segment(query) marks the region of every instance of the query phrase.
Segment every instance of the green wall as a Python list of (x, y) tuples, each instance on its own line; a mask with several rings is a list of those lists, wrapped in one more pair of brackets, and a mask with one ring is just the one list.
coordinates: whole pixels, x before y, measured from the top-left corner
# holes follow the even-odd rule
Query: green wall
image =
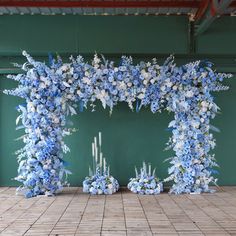
[[(169, 53), (175, 53), (179, 64), (193, 59), (210, 58), (220, 71), (229, 71), (234, 72), (236, 68), (236, 31), (236, 19), (232, 17), (225, 17), (217, 20), (207, 32), (196, 39), (196, 54), (189, 54), (188, 21), (186, 17), (117, 17), (67, 16), (0, 16), (0, 32), (4, 32), (0, 38), (0, 73), (15, 72), (10, 62), (23, 62), (24, 59), (20, 56), (21, 50), (26, 50), (41, 60), (47, 60), (47, 52), (57, 52), (64, 57), (70, 54), (82, 53), (89, 58), (95, 51), (106, 54), (110, 58), (117, 60), (121, 54), (132, 54), (137, 60), (148, 59), (155, 55), (162, 61)], [(126, 104), (119, 104), (114, 110), (112, 116), (98, 104), (97, 111), (93, 113), (88, 110), (72, 118), (74, 126), (80, 130), (65, 140), (72, 150), (65, 159), (71, 163), (68, 167), (74, 173), (69, 178), (71, 185), (80, 185), (84, 177), (88, 172), (88, 166), (91, 161), (91, 144), (93, 136), (102, 130), (103, 136), (103, 146), (104, 154), (110, 163), (113, 175), (118, 178), (121, 184), (126, 184), (128, 180), (134, 173), (134, 165), (139, 166), (144, 159), (157, 167), (157, 174), (162, 178), (167, 176), (168, 163), (163, 163), (164, 160), (172, 155), (171, 151), (163, 151), (171, 133), (166, 130), (168, 123), (172, 118), (172, 113), (152, 114), (148, 108), (137, 113), (130, 111)], [(217, 145), (215, 152), (220, 167), (219, 183), (226, 185), (236, 185), (236, 179), (235, 169), (236, 161), (236, 78), (232, 78), (225, 83), (230, 85), (230, 90), (216, 95), (216, 102), (222, 108), (222, 112), (212, 123), (221, 129), (221, 133), (216, 133)], [(15, 108), (22, 100), (0, 93), (0, 186), (17, 185), (15, 181), (10, 180), (17, 174), (17, 163), (13, 152), (23, 145), (20, 141), (14, 141), (23, 131), (15, 131), (15, 119), (17, 115)], [(14, 82), (6, 80), (3, 74), (0, 78), (0, 90), (14, 87)]]

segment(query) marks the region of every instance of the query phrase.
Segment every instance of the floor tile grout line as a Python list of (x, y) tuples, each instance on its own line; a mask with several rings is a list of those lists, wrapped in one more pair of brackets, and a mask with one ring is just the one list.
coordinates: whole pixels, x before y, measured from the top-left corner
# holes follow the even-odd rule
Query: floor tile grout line
[(104, 203), (103, 212), (102, 221), (101, 228), (100, 235), (102, 235), (103, 225), (105, 214), (106, 204), (106, 200), (107, 196), (105, 194), (104, 199)]
[[(174, 229), (178, 235), (179, 235), (179, 234), (176, 229), (174, 225), (171, 221), (168, 216), (165, 212), (164, 209), (159, 202), (157, 198), (158, 195), (154, 195), (154, 197), (156, 201), (156, 202), (158, 205), (158, 207), (159, 205), (162, 211), (165, 215), (171, 224)], [(169, 196), (168, 192), (167, 195), (168, 196)]]
[(138, 199), (142, 209), (147, 222), (150, 230), (153, 235), (153, 233), (149, 222), (144, 208), (140, 199), (140, 197), (138, 193), (137, 196)]
[[(208, 214), (207, 214), (205, 210), (197, 205), (193, 200), (188, 197), (187, 198), (195, 205), (208, 216), (222, 229), (226, 232), (228, 233), (228, 231), (224, 229), (221, 225)], [(213, 207), (215, 207), (226, 214), (226, 213), (219, 208), (214, 204), (205, 198), (203, 194), (202, 196), (205, 200), (209, 202), (213, 205), (215, 206)]]
[[(233, 194), (232, 191), (226, 191), (228, 190), (224, 188), (227, 187), (228, 187), (230, 186), (221, 186), (222, 191), (216, 191), (216, 193), (218, 193), (223, 192), (231, 195), (235, 197), (236, 197), (236, 189), (233, 190)], [(231, 186), (231, 187), (235, 187), (236, 186)]]
[[(8, 225), (5, 229), (4, 227), (4, 230), (1, 231), (0, 234), (6, 230), (8, 229), (6, 228), (9, 228), (13, 223), (14, 225), (14, 222), (18, 219), (24, 214), (26, 214), (24, 213), (39, 201), (39, 199), (36, 199), (29, 207), (24, 210), (23, 211), (16, 219), (9, 224)], [(19, 201), (11, 208), (9, 210), (13, 208), (18, 204), (20, 204), (18, 203), (24, 200), (27, 200), (27, 198), (23, 198)]]
[[(229, 213), (225, 212), (226, 211), (222, 209), (214, 203), (209, 200), (208, 199), (204, 197), (204, 195), (201, 196), (205, 199), (205, 200), (213, 205), (219, 210), (223, 212), (223, 213), (227, 215), (231, 218), (233, 218), (233, 220), (236, 220), (236, 217), (231, 216)], [(192, 200), (189, 198), (188, 198), (188, 199)], [(226, 202), (227, 204), (229, 203), (227, 202)], [(222, 200), (221, 197), (220, 199)], [(236, 208), (235, 205), (234, 207)]]
[(91, 195), (89, 193), (89, 195), (86, 202), (84, 209), (81, 215), (80, 219), (76, 228), (74, 236), (75, 235), (76, 235), (77, 230), (78, 230), (83, 217), (85, 213), (86, 209), (88, 205), (88, 203), (90, 199)]
[[(49, 209), (51, 205), (55, 202), (56, 198), (56, 196), (52, 197), (55, 198), (53, 200), (46, 208), (39, 216), (34, 222), (35, 223), (32, 223), (30, 227), (24, 232), (23, 236), (26, 234), (27, 234), (27, 233), (38, 220), (48, 209), (48, 207)], [(44, 197), (46, 196), (41, 196)], [(40, 199), (42, 199), (41, 197)]]
[[(214, 193), (216, 194), (216, 196), (226, 202), (227, 204), (231, 204), (235, 207), (236, 207), (236, 203), (234, 204), (230, 202), (224, 198), (219, 195), (221, 193), (219, 192)], [(226, 193), (230, 195), (235, 198), (236, 198), (236, 194), (234, 197), (234, 195), (224, 191), (224, 193)]]
[(200, 210), (206, 215), (219, 226), (220, 226), (221, 230), (222, 229), (227, 233), (226, 229), (225, 231), (224, 228), (219, 225), (207, 212), (206, 214), (206, 211), (200, 207), (193, 201), (189, 198), (188, 197), (186, 194), (185, 197), (189, 199), (195, 206), (198, 206), (196, 207)]
[(125, 226), (126, 236), (128, 234), (127, 230), (126, 217), (124, 204), (124, 200), (123, 193), (124, 189), (121, 189), (121, 193), (122, 207), (124, 215), (124, 220)]
[[(194, 224), (200, 231), (204, 236), (205, 234), (197, 224), (195, 223), (193, 221), (190, 217), (185, 211), (173, 198), (172, 196), (171, 198), (171, 195), (168, 196), (174, 201), (176, 205), (178, 205), (179, 208), (183, 210), (186, 216), (190, 219), (192, 223), (194, 223)], [(187, 196), (185, 194), (182, 196)]]
[(61, 215), (56, 222), (52, 228), (52, 229), (49, 233), (48, 235), (50, 235), (57, 224), (63, 216), (69, 206), (74, 198), (75, 198), (76, 194), (79, 190), (79, 188), (77, 188), (77, 189), (70, 200), (69, 201), (67, 205), (63, 211)]
[[(19, 200), (16, 201), (13, 205), (2, 212), (1, 215), (5, 214), (5, 213), (13, 208), (18, 204), (25, 199), (23, 196), (21, 196), (17, 195), (20, 197)], [(8, 197), (6, 198), (8, 199), (3, 200), (3, 202), (8, 201), (6, 200), (11, 199), (11, 196), (10, 196)]]
[[(128, 232), (127, 225), (129, 228), (129, 212), (134, 208), (139, 211), (141, 220), (146, 229), (144, 233), (152, 235), (160, 233), (164, 235), (168, 233), (178, 235), (194, 235), (194, 233), (204, 235), (212, 234), (223, 235), (228, 235), (236, 233), (235, 221), (236, 209), (234, 205), (236, 198), (235, 194), (222, 194), (218, 193), (195, 195), (191, 195), (187, 194), (178, 196), (163, 194), (159, 196), (153, 196), (142, 197), (141, 195), (131, 194), (127, 191), (122, 189), (119, 194), (112, 196), (102, 196), (95, 198), (90, 198), (90, 195), (81, 194), (81, 188), (74, 188), (68, 189), (69, 192), (64, 199), (64, 194), (58, 194), (53, 200), (48, 197), (36, 199), (27, 199), (13, 196), (13, 192), (10, 187), (5, 194), (2, 191), (2, 200), (10, 194), (12, 196), (1, 209), (9, 208), (9, 212), (4, 211), (2, 223), (0, 229), (9, 235), (32, 235), (39, 235), (39, 233), (46, 235), (61, 235), (62, 231), (66, 235), (78, 235), (85, 233), (86, 235), (92, 235), (92, 231), (97, 235), (128, 235), (134, 231), (140, 235), (139, 228), (140, 224), (137, 221), (137, 227), (131, 225)], [(109, 218), (111, 213), (116, 215), (116, 211), (108, 211), (115, 203), (119, 209), (119, 221), (123, 223), (122, 228), (115, 228), (115, 221), (106, 227), (106, 217)], [(97, 226), (92, 223), (86, 233), (83, 230), (87, 223), (90, 212), (100, 213), (90, 219), (102, 219)], [(160, 220), (165, 220), (164, 230), (158, 231), (159, 227), (155, 228)], [(92, 211), (93, 204), (100, 205), (96, 210)], [(229, 192), (236, 193), (233, 189), (228, 189)], [(42, 224), (49, 225), (46, 229)], [(131, 216), (131, 221), (136, 219)], [(155, 214), (160, 214), (157, 218)], [(180, 223), (180, 225), (174, 223)]]
[[(204, 196), (207, 196), (205, 195), (201, 195), (203, 196), (205, 200), (206, 200), (217, 207), (219, 210), (223, 211), (223, 212), (231, 217), (233, 216), (231, 216), (226, 212), (224, 211), (226, 210), (221, 210), (221, 208), (211, 201), (207, 199), (209, 198), (205, 198)], [(227, 201), (223, 199), (217, 195), (215, 194), (214, 196), (222, 200), (227, 204), (229, 204), (233, 205), (233, 207), (235, 207), (236, 209), (236, 205), (231, 204), (233, 203), (230, 203)], [(235, 218), (234, 221), (235, 219), (236, 221), (236, 217), (232, 217)]]

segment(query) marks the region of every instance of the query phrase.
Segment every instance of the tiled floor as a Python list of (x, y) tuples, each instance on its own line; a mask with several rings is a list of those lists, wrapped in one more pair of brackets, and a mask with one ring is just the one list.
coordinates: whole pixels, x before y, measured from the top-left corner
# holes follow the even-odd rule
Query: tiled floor
[(9, 235), (14, 236), (23, 235), (28, 236), (55, 235), (63, 235), (67, 236), (78, 235), (90, 236), (101, 235), (107, 236), (118, 235), (144, 236), (155, 235), (183, 235), (187, 236), (208, 235), (220, 236), (229, 235), (236, 235), (236, 187), (225, 187), (214, 194), (190, 195), (181, 195), (177, 196), (164, 193), (157, 196), (142, 196), (134, 194), (126, 190), (122, 190), (116, 194), (109, 196), (92, 196), (82, 193), (80, 188), (69, 188), (56, 197), (46, 197), (42, 196), (29, 199), (26, 199), (21, 196), (15, 196), (15, 188), (0, 188), (0, 235)]

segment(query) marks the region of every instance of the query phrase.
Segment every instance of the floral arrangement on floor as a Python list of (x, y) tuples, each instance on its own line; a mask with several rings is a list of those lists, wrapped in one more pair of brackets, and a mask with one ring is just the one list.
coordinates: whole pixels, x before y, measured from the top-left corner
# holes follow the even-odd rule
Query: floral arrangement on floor
[(152, 172), (151, 165), (152, 164), (148, 164), (148, 170), (145, 162), (143, 162), (143, 166), (140, 169), (140, 173), (138, 173), (138, 171), (136, 167), (135, 168), (135, 172), (136, 176), (135, 178), (131, 178), (130, 181), (127, 186), (129, 190), (130, 190), (135, 193), (142, 194), (150, 195), (151, 194), (155, 194), (153, 195), (160, 194), (163, 190), (163, 183), (156, 177), (155, 173), (156, 169), (155, 168)]
[(102, 56), (95, 55), (91, 63), (84, 62), (83, 56), (71, 57), (69, 63), (63, 63), (61, 58), (51, 59), (48, 66), (43, 62), (36, 61), (24, 51), (23, 54), (28, 61), (21, 66), (24, 73), (8, 76), (9, 79), (15, 80), (18, 84), (18, 88), (3, 91), (7, 94), (25, 99), (24, 103), (19, 105), (17, 109), (20, 113), (16, 123), (22, 122), (17, 129), (25, 128), (25, 133), (20, 139), (26, 144), (23, 148), (16, 152), (19, 164), (17, 180), (23, 184), (18, 190), (22, 192), (28, 197), (44, 194), (50, 195), (60, 191), (66, 183), (66, 176), (69, 172), (63, 159), (63, 153), (70, 151), (63, 139), (66, 135), (70, 135), (75, 129), (69, 127), (68, 116), (76, 114), (80, 109), (91, 107), (93, 112), (95, 108), (95, 101), (100, 100), (104, 108), (108, 107), (112, 113), (114, 106), (121, 102), (126, 102), (131, 109), (138, 111), (144, 106), (149, 106), (153, 113), (160, 112), (164, 109), (174, 113), (174, 120), (170, 122), (169, 129), (173, 132), (167, 146), (175, 151), (175, 155), (169, 159), (170, 164), (168, 181), (173, 182), (170, 192), (175, 194), (184, 193), (193, 193), (210, 192), (209, 184), (217, 182), (213, 175), (217, 165), (214, 156), (210, 151), (215, 148), (215, 140), (210, 130), (216, 130), (210, 123), (220, 109), (213, 100), (212, 91), (228, 90), (227, 86), (222, 85), (223, 79), (230, 78), (232, 74), (216, 73), (212, 63), (207, 61), (197, 61), (179, 66), (174, 63), (174, 59), (171, 55), (162, 65), (158, 65), (156, 58), (149, 62), (141, 62), (135, 65), (131, 57), (122, 56), (118, 66), (112, 61), (108, 61)]
[(110, 166), (107, 165), (106, 159), (103, 155), (101, 147), (102, 145), (102, 141), (101, 132), (99, 132), (99, 146), (98, 148), (97, 141), (97, 137), (94, 137), (94, 141), (92, 144), (92, 150), (93, 164), (91, 169), (89, 166), (89, 176), (87, 176), (83, 182), (83, 192), (89, 193), (94, 195), (97, 194), (112, 194), (119, 190), (119, 184), (117, 180), (112, 176), (110, 174)]

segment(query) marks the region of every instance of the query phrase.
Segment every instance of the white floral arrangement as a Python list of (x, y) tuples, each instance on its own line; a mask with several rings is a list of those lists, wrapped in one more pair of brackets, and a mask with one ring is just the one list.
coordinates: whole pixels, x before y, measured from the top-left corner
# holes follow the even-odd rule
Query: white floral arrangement
[(147, 166), (145, 162), (143, 162), (143, 165), (141, 169), (140, 167), (140, 173), (138, 173), (136, 166), (135, 169), (136, 176), (135, 178), (131, 178), (129, 183), (128, 184), (128, 189), (135, 193), (146, 195), (155, 194), (153, 195), (160, 194), (163, 190), (163, 183), (156, 177), (155, 172), (155, 168), (152, 172), (151, 169), (151, 164), (148, 165), (148, 169), (147, 171)]
[(112, 176), (110, 174), (110, 166), (107, 165), (106, 159), (103, 155), (101, 148), (102, 140), (101, 136), (101, 132), (99, 132), (99, 147), (98, 149), (97, 142), (97, 137), (94, 137), (94, 141), (92, 145), (93, 169), (89, 167), (89, 176), (87, 176), (83, 182), (83, 192), (89, 193), (94, 195), (99, 194), (112, 194), (118, 191), (119, 189), (119, 184), (117, 180)]

